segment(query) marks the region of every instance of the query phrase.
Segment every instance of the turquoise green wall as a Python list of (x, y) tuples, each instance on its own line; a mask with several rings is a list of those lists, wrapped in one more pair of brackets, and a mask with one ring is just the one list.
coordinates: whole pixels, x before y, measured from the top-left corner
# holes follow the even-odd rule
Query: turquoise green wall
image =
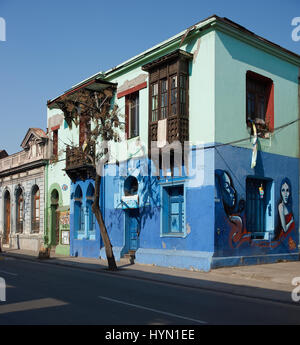
[(189, 118), (190, 140), (191, 142), (200, 141), (206, 143), (210, 143), (214, 142), (215, 128), (215, 96), (214, 92), (215, 88), (215, 32), (211, 31), (201, 37), (196, 38), (193, 48), (190, 52), (194, 54), (194, 59), (190, 66), (191, 70), (190, 76), (189, 95)]
[[(189, 120), (190, 142), (214, 142), (215, 124), (214, 125), (215, 103), (215, 97), (214, 93), (215, 85), (215, 63), (214, 59), (215, 53), (215, 31), (210, 31), (200, 37), (200, 34), (180, 47), (182, 49), (194, 54), (194, 58), (190, 63), (190, 76), (189, 80), (190, 84), (189, 88), (190, 92), (189, 101)], [(118, 83), (118, 87), (122, 86), (125, 81), (133, 79), (142, 74), (147, 75), (147, 88), (140, 90), (140, 134), (139, 138), (144, 145), (146, 152), (148, 145), (148, 120), (149, 86), (148, 73), (142, 71), (141, 66), (147, 62), (143, 60), (139, 65), (118, 73), (117, 77), (109, 77), (108, 80), (112, 82)], [(120, 152), (119, 161), (125, 160), (131, 155), (135, 153), (134, 157), (138, 157), (142, 155), (142, 151), (137, 152), (136, 138), (127, 142), (128, 152), (127, 156), (124, 148), (124, 144), (120, 144)], [(121, 114), (125, 115), (125, 97), (116, 100)], [(162, 50), (156, 54), (156, 57), (165, 55), (168, 51)], [(177, 44), (173, 49), (179, 48)], [(116, 156), (115, 151), (113, 156)], [(122, 121), (125, 120), (123, 116)]]
[[(64, 122), (63, 120), (58, 131), (58, 158), (57, 162), (50, 162), (48, 166), (48, 173), (47, 177), (48, 183), (48, 187), (46, 199), (47, 201), (46, 209), (47, 225), (47, 232), (50, 242), (53, 242), (52, 234), (51, 230), (52, 226), (51, 213), (51, 205), (50, 201), (52, 189), (57, 189), (59, 193), (59, 211), (66, 211), (70, 206), (70, 180), (68, 176), (64, 170), (66, 162), (65, 161), (65, 152), (66, 148), (65, 145), (66, 143), (77, 145), (79, 140), (78, 129), (74, 127), (71, 131), (64, 126)], [(69, 255), (70, 248), (69, 245), (63, 245), (59, 244), (56, 248), (56, 253), (65, 255)], [(47, 108), (48, 124), (52, 122), (50, 118), (62, 113), (60, 110), (56, 109), (51, 110)], [(67, 185), (67, 190), (63, 190), (62, 187), (64, 184)], [(49, 132), (51, 129), (49, 127)]]
[[(215, 43), (215, 60), (216, 70), (215, 79), (216, 91), (215, 95), (216, 123), (216, 142), (224, 143), (249, 137), (249, 131), (246, 126), (246, 73), (248, 69), (272, 79), (274, 84), (274, 126), (275, 128), (298, 118), (298, 67), (290, 63), (280, 59), (251, 45), (249, 45), (221, 32), (217, 31)], [(294, 157), (298, 157), (298, 122), (280, 131), (275, 132), (270, 139), (260, 139), (261, 149), (266, 152), (274, 153)], [(250, 140), (235, 145), (242, 147), (252, 148)]]

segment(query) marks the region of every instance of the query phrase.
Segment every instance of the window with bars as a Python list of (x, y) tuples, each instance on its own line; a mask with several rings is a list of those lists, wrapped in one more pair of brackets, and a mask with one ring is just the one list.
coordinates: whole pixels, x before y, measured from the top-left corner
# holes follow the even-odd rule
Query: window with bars
[(163, 218), (162, 231), (164, 235), (177, 235), (181, 236), (184, 234), (185, 224), (184, 198), (184, 185), (175, 185), (177, 186), (163, 187), (163, 208), (162, 206)]
[(249, 177), (246, 180), (246, 219), (247, 231), (252, 233), (252, 238), (264, 238), (265, 232), (269, 231), (267, 222), (270, 215), (268, 215), (268, 211), (271, 205), (270, 202), (270, 193), (272, 181), (268, 179), (253, 178)]

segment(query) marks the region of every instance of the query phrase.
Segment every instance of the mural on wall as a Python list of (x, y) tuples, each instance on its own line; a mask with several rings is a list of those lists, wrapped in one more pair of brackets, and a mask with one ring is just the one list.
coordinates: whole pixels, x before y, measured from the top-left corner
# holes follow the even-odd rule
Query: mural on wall
[(276, 239), (280, 239), (284, 237), (284, 238), (295, 228), (295, 224), (292, 209), (292, 201), (291, 184), (289, 178), (284, 178), (281, 183), (280, 188), (280, 201), (278, 205), (278, 215), (279, 213), (278, 225), (276, 231)]
[(70, 212), (69, 210), (67, 211), (61, 211), (60, 214), (60, 228), (64, 230), (69, 230), (70, 226)]
[(232, 179), (229, 173), (223, 170), (218, 169), (215, 171), (216, 183), (216, 188), (217, 186), (219, 196), (225, 212), (227, 216), (227, 222), (230, 228), (229, 239), (229, 243), (231, 248), (239, 247), (243, 242), (249, 242), (251, 238), (251, 234), (247, 232), (244, 225), (245, 223), (245, 200), (241, 199), (237, 204), (237, 199), (238, 195), (234, 187)]
[[(269, 248), (274, 249), (284, 242), (287, 237), (287, 243), (286, 248), (291, 251), (295, 250), (297, 247), (295, 240), (290, 235), (295, 228), (295, 223), (292, 208), (292, 188), (290, 180), (286, 177), (281, 181), (280, 188), (280, 199), (278, 203), (276, 219), (277, 225), (275, 229), (275, 234), (273, 239), (268, 240), (252, 241), (251, 237), (252, 233), (247, 231), (246, 222), (246, 204), (245, 200), (241, 199), (238, 202), (238, 194), (235, 188), (230, 174), (226, 171), (219, 169), (215, 170), (216, 186), (220, 204), (227, 218), (218, 219), (222, 222), (217, 230), (217, 236), (223, 235), (223, 238), (228, 239), (227, 243), (223, 241), (223, 246), (229, 245), (229, 248), (234, 249), (238, 248), (244, 244), (252, 247)], [(259, 187), (258, 192), (261, 198), (265, 197), (264, 194)]]

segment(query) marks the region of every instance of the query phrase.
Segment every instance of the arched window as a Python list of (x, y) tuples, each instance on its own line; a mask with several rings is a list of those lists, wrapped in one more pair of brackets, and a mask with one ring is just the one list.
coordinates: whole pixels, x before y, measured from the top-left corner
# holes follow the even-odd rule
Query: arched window
[(52, 220), (51, 224), (51, 244), (56, 245), (58, 245), (60, 236), (59, 229), (60, 212), (59, 209), (59, 194), (57, 190), (53, 189), (51, 193), (51, 216)]
[(16, 231), (17, 233), (21, 233), (23, 232), (24, 214), (24, 198), (23, 191), (21, 187), (18, 187), (17, 191), (16, 189)]
[(125, 181), (124, 184), (124, 192), (125, 196), (132, 196), (137, 194), (138, 190), (138, 181), (136, 177), (132, 176), (128, 176)]
[(75, 238), (80, 239), (84, 237), (85, 228), (84, 213), (82, 201), (82, 191), (80, 187), (81, 186), (77, 186), (74, 196), (74, 222)]
[(38, 233), (40, 229), (40, 191), (38, 186), (36, 185), (35, 185), (32, 190), (31, 200), (32, 208), (32, 217), (31, 221), (32, 225), (31, 229), (33, 233)]
[(94, 201), (94, 188), (92, 184), (91, 183), (88, 187), (86, 195), (86, 199), (88, 216), (88, 237), (90, 240), (94, 240), (96, 239), (95, 226), (95, 216), (92, 210), (92, 206)]

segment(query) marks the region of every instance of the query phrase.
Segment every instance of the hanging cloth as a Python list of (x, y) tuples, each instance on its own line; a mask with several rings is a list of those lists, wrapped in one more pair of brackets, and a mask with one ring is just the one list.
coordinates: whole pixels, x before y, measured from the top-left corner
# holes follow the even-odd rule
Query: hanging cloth
[(254, 123), (255, 122), (252, 122), (253, 132), (253, 139), (252, 143), (253, 147), (252, 152), (251, 169), (252, 169), (256, 166), (257, 154), (257, 132), (256, 127)]

